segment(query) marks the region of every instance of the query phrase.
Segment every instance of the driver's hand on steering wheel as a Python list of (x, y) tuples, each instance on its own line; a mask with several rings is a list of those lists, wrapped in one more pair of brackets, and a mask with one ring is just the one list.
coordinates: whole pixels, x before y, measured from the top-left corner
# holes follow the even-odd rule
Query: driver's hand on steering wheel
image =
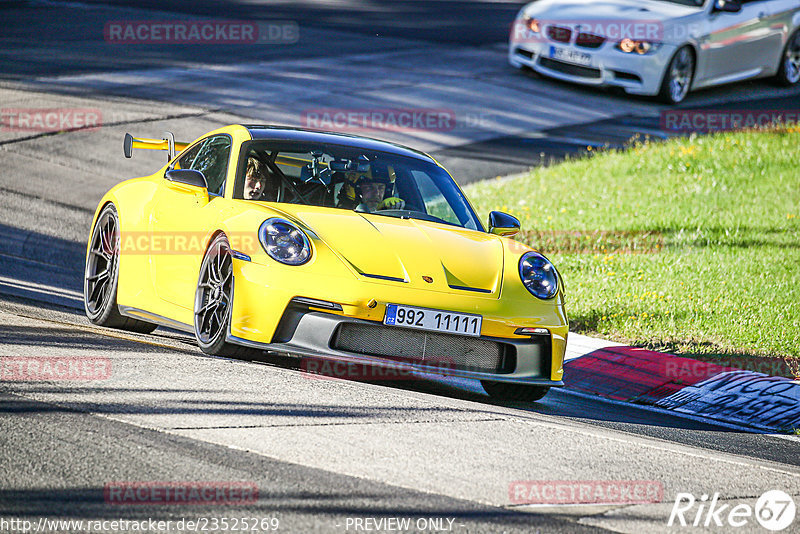
[(390, 197), (385, 199), (384, 199), (378, 207), (378, 210), (384, 210), (389, 209), (400, 210), (404, 209), (405, 205), (405, 201), (397, 197)]

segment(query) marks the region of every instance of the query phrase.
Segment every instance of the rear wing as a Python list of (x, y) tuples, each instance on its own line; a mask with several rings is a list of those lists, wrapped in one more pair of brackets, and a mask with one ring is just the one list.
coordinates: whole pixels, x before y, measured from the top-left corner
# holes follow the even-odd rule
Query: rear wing
[(190, 143), (176, 142), (173, 132), (165, 132), (162, 139), (140, 138), (135, 138), (128, 133), (125, 134), (123, 150), (126, 158), (131, 158), (133, 148), (141, 149), (164, 150), (168, 150), (168, 157), (167, 161), (171, 161), (175, 157), (176, 153), (185, 149)]

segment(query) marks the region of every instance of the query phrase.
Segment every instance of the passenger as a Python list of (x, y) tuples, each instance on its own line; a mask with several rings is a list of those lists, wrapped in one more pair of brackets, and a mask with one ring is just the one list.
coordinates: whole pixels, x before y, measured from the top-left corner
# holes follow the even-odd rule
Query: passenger
[(243, 198), (249, 200), (268, 200), (265, 195), (269, 179), (269, 172), (263, 162), (252, 156), (248, 158), (244, 184)]

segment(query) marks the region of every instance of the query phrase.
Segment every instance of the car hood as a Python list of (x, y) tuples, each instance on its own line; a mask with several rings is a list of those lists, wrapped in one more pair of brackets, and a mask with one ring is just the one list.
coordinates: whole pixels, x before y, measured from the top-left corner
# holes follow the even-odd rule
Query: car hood
[(695, 8), (665, 1), (615, 0), (541, 0), (526, 6), (524, 10), (527, 15), (541, 19), (545, 22), (559, 22), (567, 24), (590, 24), (594, 21), (649, 21), (666, 22), (676, 18), (700, 12), (699, 8)]
[(450, 292), (471, 292), (498, 295), (502, 280), (504, 248), (502, 240), (494, 235), (416, 219), (402, 219), (374, 214), (358, 213), (354, 211), (296, 205), (280, 207), (286, 214), (308, 228), (357, 273), (371, 280), (403, 281), (413, 287)]

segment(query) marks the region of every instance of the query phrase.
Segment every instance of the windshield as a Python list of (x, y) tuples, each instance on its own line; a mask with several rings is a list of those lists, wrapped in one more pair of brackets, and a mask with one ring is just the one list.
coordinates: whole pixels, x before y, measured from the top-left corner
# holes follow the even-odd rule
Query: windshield
[(479, 230), (481, 226), (463, 194), (449, 175), (440, 167), (430, 162), (392, 154), (339, 145), (273, 141), (251, 142), (247, 147), (234, 190), (234, 197), (247, 200), (300, 204), (343, 209), (392, 217), (420, 219)]

